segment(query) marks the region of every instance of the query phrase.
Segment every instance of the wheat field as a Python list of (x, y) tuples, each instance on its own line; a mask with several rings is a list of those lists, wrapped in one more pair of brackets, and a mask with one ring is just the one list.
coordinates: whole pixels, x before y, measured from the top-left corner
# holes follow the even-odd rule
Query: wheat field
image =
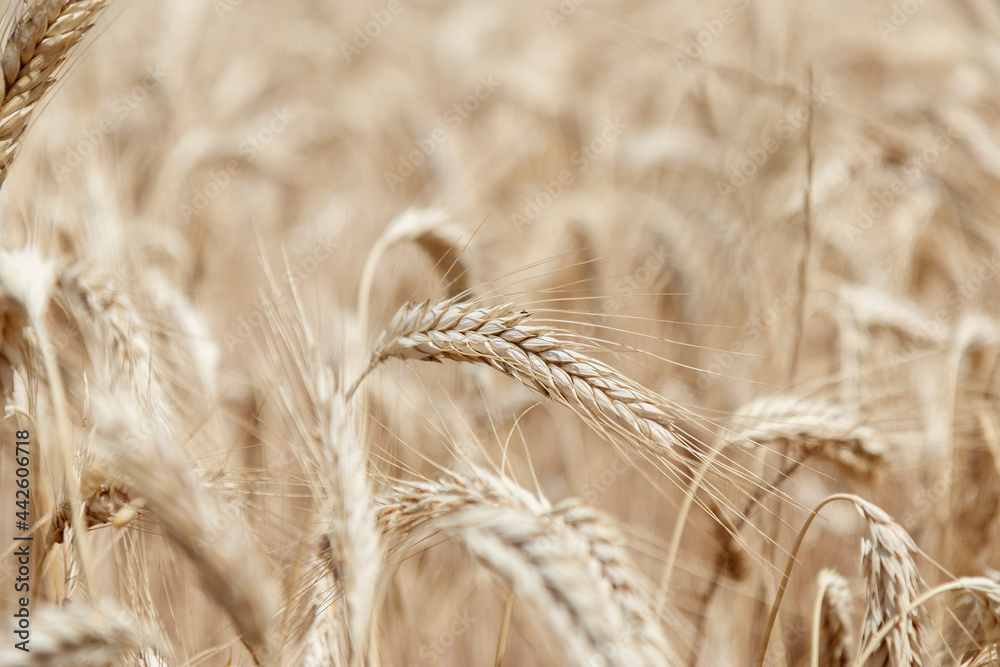
[(863, 2), (608, 0), (288, 0), (8, 0), (0, 24), (0, 602), (0, 666), (693, 666), (820, 667), (1000, 664), (1000, 392), (1000, 5), (986, 0)]

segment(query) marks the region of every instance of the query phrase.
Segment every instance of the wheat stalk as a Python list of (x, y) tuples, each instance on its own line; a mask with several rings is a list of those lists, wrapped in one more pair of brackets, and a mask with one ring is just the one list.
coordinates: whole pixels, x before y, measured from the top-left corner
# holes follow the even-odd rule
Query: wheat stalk
[[(918, 604), (911, 604), (917, 599), (922, 580), (911, 556), (918, 550), (909, 535), (880, 508), (853, 494), (833, 494), (817, 504), (805, 520), (790, 551), (784, 572), (773, 601), (755, 663), (759, 667), (764, 664), (770, 639), (800, 548), (811, 525), (822, 509), (831, 503), (839, 501), (850, 501), (866, 521), (866, 533), (862, 541), (862, 569), (867, 581), (867, 597), (859, 663), (873, 655), (874, 665), (896, 667), (921, 664), (921, 627), (923, 620)], [(902, 629), (898, 623), (899, 619), (904, 621)]]
[(417, 244), (429, 257), (445, 282), (449, 299), (465, 294), (467, 296), (472, 284), (471, 264), (462, 258), (463, 246), (463, 232), (444, 211), (433, 209), (408, 209), (389, 223), (370, 251), (363, 267), (358, 289), (358, 314), (362, 332), (367, 332), (371, 291), (380, 261), (385, 252), (395, 245), (412, 242)]
[(36, 105), (57, 80), (57, 71), (70, 55), (75, 47), (92, 27), (107, 4), (107, 0), (38, 0), (28, 5), (15, 23), (4, 43), (0, 59), (3, 75), (3, 93), (0, 108), (0, 185), (4, 181)]

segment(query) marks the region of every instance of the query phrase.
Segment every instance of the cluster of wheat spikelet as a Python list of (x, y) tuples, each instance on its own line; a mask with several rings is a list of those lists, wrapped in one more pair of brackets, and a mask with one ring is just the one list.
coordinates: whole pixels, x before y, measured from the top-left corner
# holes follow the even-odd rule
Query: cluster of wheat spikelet
[[(0, 28), (0, 508), (14, 508), (13, 434), (31, 431), (31, 653), (0, 642), (0, 665), (691, 665), (883, 666), (996, 664), (1000, 653), (1000, 577), (994, 538), (1000, 505), (1000, 405), (994, 377), (1000, 354), (1000, 134), (992, 129), (1000, 102), (1000, 11), (988, 3), (738, 2), (317, 2), (23, 0), (8, 2)], [(13, 510), (0, 524), (0, 609), (16, 608)]]

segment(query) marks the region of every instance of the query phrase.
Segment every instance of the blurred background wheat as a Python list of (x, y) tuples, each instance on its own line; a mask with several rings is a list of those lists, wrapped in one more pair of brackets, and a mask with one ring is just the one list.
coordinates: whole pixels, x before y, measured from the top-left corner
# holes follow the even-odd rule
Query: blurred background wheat
[[(0, 381), (5, 409), (0, 452), (0, 598), (7, 620), (19, 607), (14, 535), (31, 534), (31, 654), (5, 632), (2, 665), (747, 665), (993, 665), (1000, 645), (1000, 580), (994, 543), (1000, 502), (999, 325), (1000, 224), (1000, 6), (989, 0), (870, 2), (516, 0), (499, 4), (473, 1), (29, 0), (8, 3), (4, 16), (0, 232)], [(16, 435), (31, 431), (31, 529), (15, 531)], [(803, 538), (794, 548), (811, 510), (835, 493)]]

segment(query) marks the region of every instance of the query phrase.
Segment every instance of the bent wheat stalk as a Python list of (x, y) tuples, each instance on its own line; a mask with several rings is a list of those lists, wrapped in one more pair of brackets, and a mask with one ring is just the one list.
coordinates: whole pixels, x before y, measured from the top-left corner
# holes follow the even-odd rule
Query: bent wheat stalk
[[(891, 636), (897, 632), (900, 624), (909, 622), (928, 601), (944, 593), (962, 591), (976, 597), (991, 617), (988, 621), (995, 625), (1000, 623), (1000, 585), (987, 577), (962, 577), (933, 588), (918, 596), (899, 609), (898, 613), (887, 619), (877, 633), (873, 633), (869, 641), (862, 645), (863, 650), (858, 657), (857, 664), (861, 665), (871, 658), (878, 664), (898, 664), (884, 662), (879, 652), (884, 644), (892, 642)], [(912, 664), (921, 664), (919, 660)]]
[[(813, 509), (800, 529), (792, 548), (767, 621), (755, 663), (756, 667), (764, 665), (771, 634), (803, 541), (814, 520), (825, 506), (836, 501), (851, 501), (867, 522), (867, 530), (863, 542), (862, 568), (868, 583), (867, 604), (861, 646), (869, 646), (859, 664), (869, 655), (875, 654), (876, 664), (897, 667), (908, 665), (920, 665), (922, 619), (918, 609), (910, 604), (917, 596), (921, 579), (912, 558), (917, 549), (909, 535), (880, 508), (852, 494), (835, 494), (826, 498)], [(895, 617), (901, 612), (907, 616), (904, 629), (897, 628)]]
[(848, 583), (840, 574), (828, 569), (820, 571), (817, 582), (818, 590), (813, 616), (810, 667), (848, 667), (853, 649), (853, 641), (850, 630), (850, 611), (851, 601)]

